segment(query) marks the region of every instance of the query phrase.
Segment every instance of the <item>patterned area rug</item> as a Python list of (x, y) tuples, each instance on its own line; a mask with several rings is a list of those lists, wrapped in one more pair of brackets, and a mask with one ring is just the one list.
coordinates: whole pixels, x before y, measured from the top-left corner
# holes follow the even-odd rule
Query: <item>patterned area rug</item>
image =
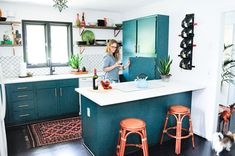
[(69, 118), (57, 120), (50, 121), (29, 125), (27, 127), (29, 139), (31, 146), (32, 147), (36, 147), (41, 146), (58, 143), (67, 141), (76, 140), (81, 138), (82, 129), (81, 128), (81, 118), (79, 117), (72, 117), (74, 118)]

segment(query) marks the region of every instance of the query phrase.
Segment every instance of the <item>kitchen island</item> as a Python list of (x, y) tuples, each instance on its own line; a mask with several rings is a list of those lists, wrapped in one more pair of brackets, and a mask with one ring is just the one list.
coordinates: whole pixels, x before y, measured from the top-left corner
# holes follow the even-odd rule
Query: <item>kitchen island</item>
[[(104, 90), (100, 88), (97, 90), (92, 90), (92, 88), (77, 88), (76, 91), (82, 95), (82, 124), (84, 144), (95, 156), (111, 156), (115, 155), (117, 140), (118, 140), (119, 124), (121, 120), (129, 117), (142, 119), (146, 122), (147, 132), (147, 137), (149, 146), (156, 144), (160, 141), (160, 137), (168, 108), (172, 105), (177, 104), (183, 105), (191, 108), (191, 101), (192, 91), (205, 88), (205, 86), (196, 84), (177, 81), (163, 82), (160, 80), (152, 80), (148, 82), (148, 88), (142, 89), (135, 87), (135, 82), (127, 82), (112, 85), (113, 89), (109, 90)], [(135, 142), (136, 140), (135, 136), (133, 136), (127, 141)], [(172, 121), (171, 118), (169, 123), (170, 125)]]

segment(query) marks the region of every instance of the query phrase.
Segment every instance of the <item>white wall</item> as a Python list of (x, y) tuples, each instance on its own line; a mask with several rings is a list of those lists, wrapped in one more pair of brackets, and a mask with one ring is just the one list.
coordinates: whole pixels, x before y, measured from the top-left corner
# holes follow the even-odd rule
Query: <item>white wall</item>
[[(82, 12), (85, 12), (85, 17), (86, 23), (91, 22), (95, 22), (99, 19), (103, 19), (105, 17), (109, 18), (113, 23), (121, 23), (121, 17), (119, 13), (101, 11), (91, 10), (85, 10), (70, 8), (65, 9), (61, 13), (56, 9), (51, 6), (37, 5), (26, 4), (16, 3), (8, 3), (0, 2), (0, 7), (3, 12), (3, 16), (7, 16), (9, 13), (14, 15), (17, 17), (13, 20), (19, 21), (23, 20), (34, 20), (53, 21), (72, 22), (74, 26), (75, 24), (77, 13), (80, 13), (80, 20)], [(113, 34), (113, 30), (103, 30), (91, 29), (95, 34), (95, 39), (110, 39), (114, 38), (117, 40), (122, 40), (122, 32), (115, 38)], [(87, 47), (85, 50), (84, 55), (88, 54), (93, 56), (100, 55), (106, 54), (104, 52), (105, 47)], [(0, 48), (0, 57), (7, 56), (13, 56), (14, 54), (12, 48)], [(82, 40), (79, 34), (79, 29), (73, 27), (73, 41), (74, 45), (78, 40)], [(15, 56), (23, 56), (23, 47), (15, 47)], [(8, 29), (6, 26), (0, 26), (0, 40), (2, 40), (3, 33), (6, 29), (10, 30), (10, 26)], [(75, 46), (74, 49), (74, 53), (78, 53), (81, 49)], [(15, 28), (21, 30), (21, 26)], [(92, 67), (86, 62), (90, 68)], [(49, 72), (48, 68), (45, 70)], [(93, 69), (97, 64), (94, 65)], [(91, 65), (93, 63), (90, 61)]]
[[(193, 83), (199, 83), (206, 84), (206, 89), (193, 92), (192, 103), (192, 113), (194, 132), (199, 135), (208, 139), (211, 139), (211, 134), (215, 131), (216, 127), (218, 107), (218, 101), (220, 98), (220, 94), (219, 90), (223, 43), (223, 14), (225, 11), (234, 10), (235, 2), (230, 1), (226, 3), (218, 0), (206, 0), (208, 1), (199, 0), (195, 1), (183, 0), (174, 1), (166, 0), (150, 4), (147, 6), (123, 13), (122, 17), (126, 20), (147, 15), (160, 14), (170, 15), (169, 36), (169, 55), (173, 58), (172, 75), (173, 75), (172, 79), (178, 79), (192, 82)], [(195, 13), (195, 22), (199, 24), (195, 28), (195, 32), (194, 43), (198, 46), (194, 47), (193, 56), (193, 64), (195, 67), (190, 71), (182, 70), (179, 66), (180, 59), (177, 55), (180, 53), (181, 49), (179, 45), (182, 39), (178, 36), (182, 30), (181, 23), (185, 15), (191, 13)]]

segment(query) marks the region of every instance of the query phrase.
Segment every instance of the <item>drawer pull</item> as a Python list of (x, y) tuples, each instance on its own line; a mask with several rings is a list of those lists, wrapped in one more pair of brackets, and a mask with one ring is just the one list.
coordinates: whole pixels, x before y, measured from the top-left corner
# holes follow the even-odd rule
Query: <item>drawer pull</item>
[(61, 87), (60, 90), (60, 96), (63, 96), (63, 92)]
[(23, 115), (19, 115), (19, 117), (26, 117), (31, 115), (29, 114), (21, 114)]
[(28, 107), (30, 105), (20, 105), (17, 107), (21, 108)]
[(17, 90), (21, 90), (26, 89), (29, 87), (18, 87)]
[(54, 92), (55, 96), (57, 96), (57, 89), (55, 87)]
[(29, 97), (27, 96), (29, 95), (20, 95), (16, 97), (20, 98)]

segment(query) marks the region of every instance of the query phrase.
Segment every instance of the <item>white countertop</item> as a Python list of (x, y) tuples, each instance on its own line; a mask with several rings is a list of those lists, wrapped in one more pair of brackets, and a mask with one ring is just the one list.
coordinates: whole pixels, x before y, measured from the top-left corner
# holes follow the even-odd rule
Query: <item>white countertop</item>
[[(68, 79), (77, 78), (92, 77), (93, 75), (93, 73), (90, 73), (86, 74), (77, 75), (71, 74), (66, 74), (50, 75), (36, 76), (24, 78), (7, 78), (3, 80), (5, 84), (19, 83), (30, 82), (45, 81), (49, 80), (53, 80)], [(104, 75), (104, 72), (98, 72), (97, 75), (100, 76)]]
[(203, 89), (207, 86), (204, 84), (199, 84), (176, 81), (164, 82), (160, 80), (149, 80), (148, 83), (148, 88), (142, 89), (135, 87), (135, 82), (126, 82), (122, 83), (112, 84), (113, 89), (109, 90), (105, 90), (100, 87), (99, 86), (99, 90), (93, 90), (91, 87), (79, 88), (74, 89), (79, 93), (101, 106), (105, 106), (115, 104), (132, 101), (143, 99), (151, 98), (161, 96), (167, 95), (184, 92), (197, 90), (202, 89)]

